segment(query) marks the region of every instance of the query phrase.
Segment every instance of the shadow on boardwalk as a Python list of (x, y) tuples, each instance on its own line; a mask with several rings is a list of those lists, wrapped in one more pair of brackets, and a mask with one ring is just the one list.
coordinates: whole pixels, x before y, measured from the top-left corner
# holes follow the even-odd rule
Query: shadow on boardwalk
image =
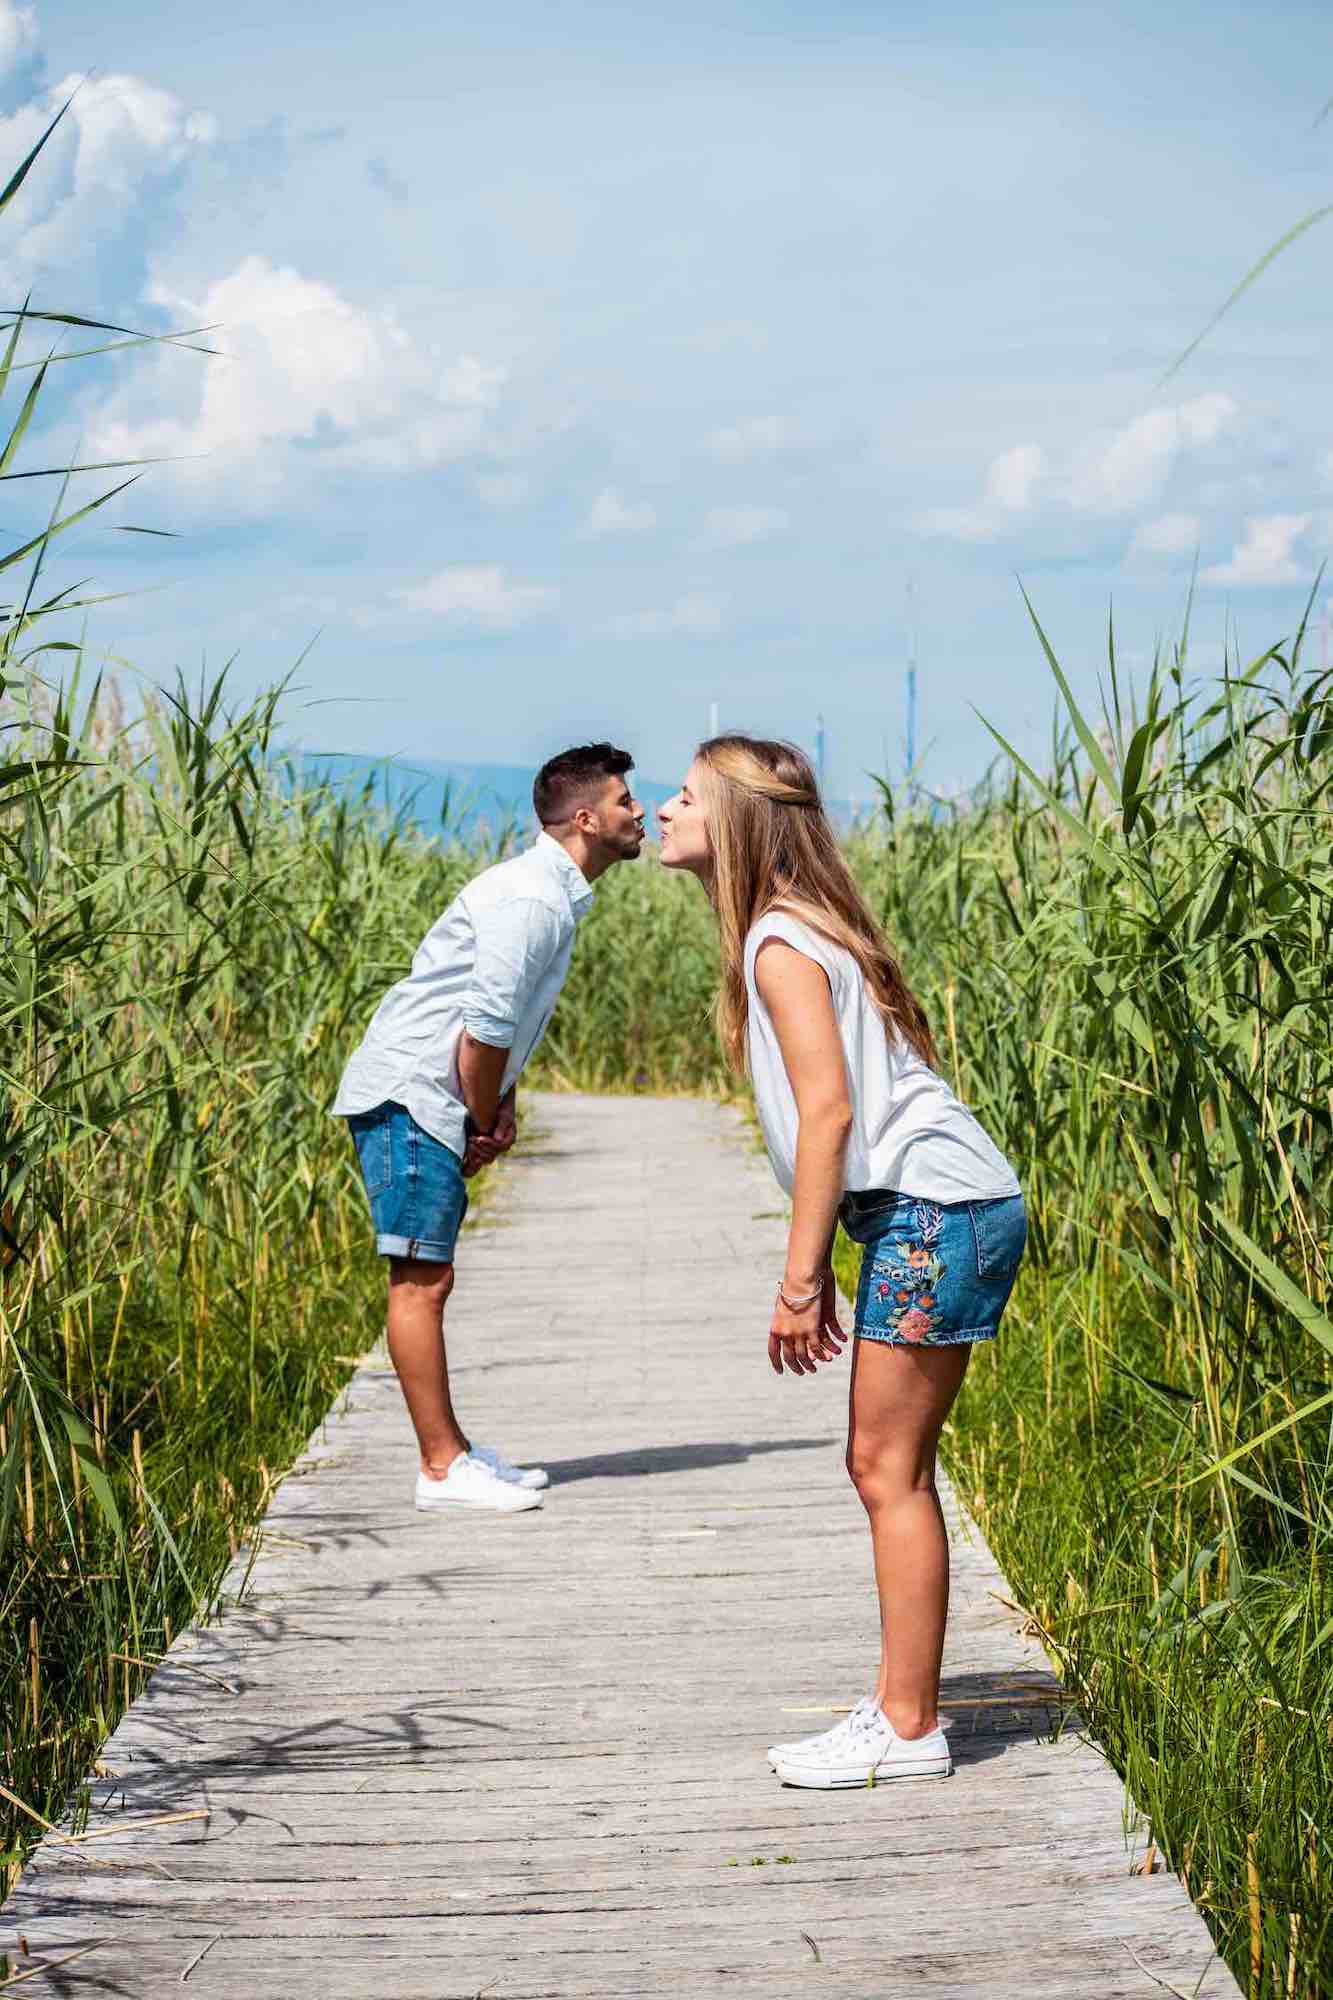
[(959, 1531), (943, 1693), (958, 1770), (952, 1781), (818, 1794), (781, 1788), (763, 1757), (768, 1742), (824, 1728), (866, 1689), (879, 1649), (865, 1519), (842, 1469), (846, 1370), (781, 1381), (768, 1370), (762, 1332), (785, 1233), (763, 1168), (734, 1112), (683, 1100), (603, 1101), (557, 1096), (540, 1107), (552, 1143), (514, 1157), (504, 1178), (504, 1226), (474, 1232), (451, 1306), (466, 1421), (522, 1461), (546, 1462), (556, 1481), (545, 1508), (516, 1520), (413, 1513), (414, 1450), (393, 1379), (368, 1363), (302, 1468), (274, 1497), (244, 1599), (213, 1626), (185, 1633), (107, 1745), (83, 1844), (46, 1838), (3, 1914), (0, 1949), (29, 1943), (23, 1994), (239, 2000), (802, 2000), (816, 1992), (867, 2000), (1159, 2000), (1164, 1988), (1204, 2000), (1236, 2000), (1236, 1989), (1175, 1877), (1134, 1874), (1119, 1782), (1066, 1713), (1050, 1670), (980, 1536)]
[(718, 1442), (642, 1448), (546, 1462), (552, 1484), (565, 1485), (588, 1479), (646, 1476), (741, 1464), (766, 1454), (826, 1449), (838, 1439), (823, 1437), (747, 1442)]

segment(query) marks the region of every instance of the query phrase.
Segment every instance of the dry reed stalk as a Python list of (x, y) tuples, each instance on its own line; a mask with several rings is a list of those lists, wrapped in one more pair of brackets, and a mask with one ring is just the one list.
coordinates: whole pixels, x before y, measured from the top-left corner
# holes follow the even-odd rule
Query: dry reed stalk
[(45, 1961), (29, 1969), (9, 1974), (3, 1983), (6, 1989), (15, 1987), (35, 1977), (43, 1976), (86, 1956), (100, 1948), (102, 1941), (96, 1940), (56, 1959)]
[(175, 1813), (127, 1819), (118, 1825), (92, 1829), (79, 1834), (69, 1835), (54, 1833), (54, 1837), (67, 1844), (81, 1844), (104, 1838), (115, 1837), (127, 1832), (136, 1832), (153, 1827), (185, 1823), (211, 1817), (210, 1809), (201, 1808)]
[(1259, 1871), (1257, 1861), (1257, 1833), (1251, 1829), (1246, 1835), (1246, 1858), (1247, 1902), (1249, 1925), (1249, 1971), (1251, 2000), (1258, 2000), (1262, 1970), (1262, 1933)]

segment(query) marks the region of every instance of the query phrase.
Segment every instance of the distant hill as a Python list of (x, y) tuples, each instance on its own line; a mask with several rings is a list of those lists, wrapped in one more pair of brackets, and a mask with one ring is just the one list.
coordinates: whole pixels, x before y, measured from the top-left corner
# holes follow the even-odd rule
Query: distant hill
[[(350, 792), (370, 788), (376, 801), (394, 811), (406, 810), (415, 824), (432, 831), (447, 823), (454, 831), (469, 832), (485, 829), (495, 834), (512, 825), (524, 836), (534, 828), (531, 798), (535, 766), (397, 759), (372, 759), (348, 754), (306, 751), (292, 757), (305, 780), (322, 779)], [(636, 796), (651, 809), (668, 799), (675, 789), (633, 773)]]
[[(535, 829), (530, 796), (536, 767), (478, 762), (443, 762), (421, 759), (374, 759), (352, 754), (307, 751), (291, 753), (291, 761), (306, 782), (322, 780), (353, 793), (369, 788), (377, 803), (405, 814), (424, 830), (435, 831), (446, 825), (455, 832), (468, 834), (483, 831), (496, 835), (512, 828), (524, 839)], [(654, 809), (673, 795), (676, 788), (647, 778), (636, 771), (631, 775), (635, 793), (648, 809), (648, 831), (656, 837)], [(827, 807), (836, 825), (847, 827), (855, 816), (847, 801), (827, 800)]]

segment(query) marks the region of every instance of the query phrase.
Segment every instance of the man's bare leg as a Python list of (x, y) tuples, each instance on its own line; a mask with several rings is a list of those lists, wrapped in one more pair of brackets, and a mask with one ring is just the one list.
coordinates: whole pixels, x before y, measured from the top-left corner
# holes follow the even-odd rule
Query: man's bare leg
[(390, 1258), (387, 1321), (387, 1344), (418, 1440), (423, 1473), (432, 1478), (443, 1480), (453, 1459), (469, 1449), (469, 1441), (460, 1429), (451, 1401), (442, 1317), (454, 1280), (453, 1264)]

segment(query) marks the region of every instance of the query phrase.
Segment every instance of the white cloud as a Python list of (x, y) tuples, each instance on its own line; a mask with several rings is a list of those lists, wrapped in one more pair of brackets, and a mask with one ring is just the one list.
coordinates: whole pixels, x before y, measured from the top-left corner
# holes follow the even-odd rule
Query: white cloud
[[(85, 266), (90, 243), (102, 246), (132, 222), (136, 203), (218, 135), (215, 119), (189, 110), (176, 97), (131, 74), (113, 74), (87, 79), (74, 74), (0, 121), (0, 160), (7, 175), (32, 148), (63, 102), (73, 99), (7, 214), (6, 245), (0, 268), (12, 283), (53, 264)], [(27, 9), (0, 11), (0, 70), (22, 56)]]
[[(89, 430), (93, 449), (110, 458), (157, 456), (194, 461), (175, 468), (177, 478), (211, 487), (226, 480), (230, 501), (246, 512), (263, 508), (283, 486), (326, 477), (329, 466), (421, 470), (480, 450), (506, 372), (465, 354), (445, 367), (416, 345), (388, 313), (362, 311), (324, 282), (252, 255), (194, 301), (155, 291), (154, 300), (197, 325), (214, 326), (222, 357), (183, 369), (182, 357), (160, 350), (132, 385), (103, 407)], [(136, 387), (153, 411), (175, 404), (179, 414), (136, 420)]]
[(1202, 525), (1196, 516), (1182, 513), (1169, 513), (1142, 525), (1136, 530), (1131, 545), (1131, 554), (1179, 555), (1192, 552), (1199, 546)]
[(704, 545), (715, 548), (725, 548), (751, 545), (765, 541), (782, 532), (789, 526), (789, 517), (783, 509), (753, 505), (713, 508), (705, 516), (703, 536)]
[(1045, 452), (1036, 443), (1017, 446), (999, 456), (992, 462), (987, 478), (985, 496), (986, 503), (1009, 512), (1023, 512), (1031, 506), (1034, 488), (1047, 469)]
[(769, 455), (781, 450), (791, 442), (789, 427), (778, 416), (770, 415), (714, 431), (707, 442), (714, 455), (726, 462), (738, 463)]
[(932, 509), (919, 516), (914, 523), (918, 531), (926, 536), (973, 542), (987, 542), (1010, 530), (1012, 517), (1030, 510), (1036, 486), (1048, 470), (1046, 454), (1037, 444), (1020, 444), (995, 457), (988, 470), (982, 502), (973, 507)]
[(612, 636), (622, 639), (665, 636), (678, 633), (698, 637), (711, 636), (722, 630), (724, 603), (715, 598), (696, 593), (680, 596), (669, 609), (648, 611), (620, 616), (611, 621), (608, 628)]
[(618, 535), (634, 535), (649, 532), (656, 524), (656, 511), (648, 502), (626, 503), (615, 488), (606, 488), (596, 498), (583, 527), (583, 535), (594, 538)]
[(0, 74), (7, 75), (36, 49), (38, 38), (34, 7), (14, 5), (12, 0), (0, 0)]
[(1057, 468), (1044, 450), (1034, 443), (1016, 445), (992, 460), (981, 500), (972, 506), (939, 508), (925, 512), (913, 523), (920, 534), (964, 541), (987, 542), (1013, 532), (1018, 517), (1030, 513), (1038, 502), (1082, 513), (1114, 515), (1132, 512), (1156, 499), (1181, 454), (1210, 445), (1234, 426), (1239, 407), (1229, 396), (1214, 391), (1179, 405), (1148, 411), (1118, 431), (1082, 443)]
[(1227, 562), (1211, 566), (1202, 572), (1202, 580), (1209, 584), (1239, 587), (1266, 587), (1300, 582), (1307, 579), (1308, 572), (1293, 556), (1293, 545), (1311, 526), (1312, 516), (1304, 514), (1251, 517), (1245, 521), (1243, 536)]
[(395, 600), (406, 609), (492, 630), (511, 630), (541, 614), (555, 603), (558, 593), (547, 587), (509, 582), (501, 565), (451, 565), (413, 587), (393, 593)]
[(1069, 489), (1070, 504), (1077, 510), (1103, 514), (1127, 513), (1150, 502), (1162, 487), (1178, 456), (1185, 450), (1210, 445), (1232, 425), (1239, 409), (1230, 396), (1214, 392), (1177, 406), (1154, 409), (1146, 412), (1109, 438), (1094, 442), (1076, 457)]

